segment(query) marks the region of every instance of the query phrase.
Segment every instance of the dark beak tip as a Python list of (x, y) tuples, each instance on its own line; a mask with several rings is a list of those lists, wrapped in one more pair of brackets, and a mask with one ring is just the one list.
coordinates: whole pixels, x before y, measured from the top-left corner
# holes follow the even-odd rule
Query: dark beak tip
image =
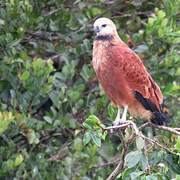
[(95, 28), (94, 30), (95, 34), (96, 34), (100, 32), (100, 29), (99, 28)]

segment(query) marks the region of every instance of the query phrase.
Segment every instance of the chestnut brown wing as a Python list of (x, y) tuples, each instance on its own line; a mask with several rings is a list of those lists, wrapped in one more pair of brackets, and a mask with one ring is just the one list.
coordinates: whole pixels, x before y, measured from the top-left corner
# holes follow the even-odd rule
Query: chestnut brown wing
[(112, 57), (112, 62), (115, 61), (119, 64), (118, 68), (116, 68), (117, 74), (124, 77), (125, 81), (133, 92), (137, 92), (141, 94), (143, 98), (147, 99), (150, 102), (155, 105), (160, 112), (160, 108), (159, 104), (161, 104), (163, 99), (163, 97), (159, 87), (158, 86), (147, 71), (139, 57), (129, 48), (127, 46), (120, 44), (122, 45), (116, 45), (112, 47), (112, 52), (111, 59)]

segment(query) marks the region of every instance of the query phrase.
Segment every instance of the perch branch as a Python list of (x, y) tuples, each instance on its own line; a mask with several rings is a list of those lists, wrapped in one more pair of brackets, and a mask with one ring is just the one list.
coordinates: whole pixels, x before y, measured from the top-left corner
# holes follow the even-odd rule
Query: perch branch
[(128, 148), (127, 147), (126, 145), (125, 149), (124, 147), (121, 155), (121, 159), (119, 163), (112, 173), (111, 173), (107, 179), (108, 180), (114, 180), (117, 176), (117, 175), (123, 171), (125, 169), (124, 164), (125, 157), (127, 153)]
[(130, 123), (126, 123), (121, 125), (115, 126), (110, 126), (102, 129), (105, 130), (116, 129), (123, 128), (127, 128), (128, 125), (130, 125)]
[[(124, 165), (125, 157), (128, 152), (128, 148), (129, 146), (133, 141), (136, 136), (136, 135), (134, 132), (128, 139), (126, 143), (123, 138), (123, 140), (122, 141), (123, 136), (122, 137), (122, 133), (120, 130), (118, 133), (120, 136), (121, 142), (122, 142), (123, 148), (121, 156), (120, 160), (121, 159), (119, 163), (112, 173), (111, 173), (107, 179), (108, 180), (114, 180), (120, 172), (121, 173), (126, 167)], [(129, 123), (124, 124), (127, 126), (125, 127), (127, 127), (131, 124)], [(121, 128), (123, 128), (126, 126), (121, 126)]]
[(146, 172), (149, 174), (151, 174), (151, 168), (149, 163), (148, 152), (147, 146), (145, 144), (144, 149), (144, 153), (146, 158), (147, 164)]
[[(138, 136), (142, 138), (146, 141), (152, 145), (151, 148), (155, 145), (160, 148), (163, 149), (168, 152), (176, 155), (177, 154), (170, 149), (162, 145), (157, 141), (147, 137), (142, 134), (141, 130), (145, 128), (145, 127), (149, 127), (149, 126), (154, 128), (157, 129), (171, 132), (172, 133), (178, 135), (180, 135), (180, 128), (170, 128), (172, 127), (161, 126), (155, 125), (150, 122), (148, 122), (144, 124), (138, 128), (134, 122), (132, 121), (127, 121), (127, 122), (121, 125), (117, 126), (112, 126), (104, 128), (104, 130), (119, 129), (119, 137), (120, 137), (122, 144), (123, 148), (121, 156), (120, 161), (117, 166), (109, 176), (107, 179), (108, 180), (114, 180), (117, 176), (120, 173), (125, 169), (124, 160), (125, 162), (125, 157), (128, 152), (128, 148), (131, 143), (132, 143), (136, 136)], [(127, 142), (125, 142), (122, 132), (120, 130), (121, 129), (129, 127), (129, 124), (133, 129), (134, 131), (132, 135), (128, 138)], [(150, 172), (150, 168), (146, 170), (148, 170), (149, 174)], [(147, 152), (147, 149), (144, 150)], [(147, 157), (147, 154), (146, 155)]]
[(168, 131), (174, 134), (179, 135), (180, 135), (180, 128), (173, 128), (165, 126), (162, 126), (156, 125), (150, 122), (148, 122), (148, 126), (150, 126), (156, 129)]

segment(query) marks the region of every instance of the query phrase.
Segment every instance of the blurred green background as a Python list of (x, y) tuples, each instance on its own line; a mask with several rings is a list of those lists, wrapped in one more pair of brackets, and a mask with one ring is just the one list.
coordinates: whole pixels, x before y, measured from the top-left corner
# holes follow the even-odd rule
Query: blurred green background
[[(174, 0), (92, 0), (41, 0), (0, 0), (0, 135), (0, 179), (26, 180), (24, 179), (49, 180), (59, 179), (86, 180), (92, 179), (103, 180), (111, 173), (116, 166), (116, 161), (113, 165), (99, 166), (105, 163), (112, 162), (120, 157), (122, 145), (117, 135), (108, 133), (105, 140), (101, 142), (98, 134), (87, 133), (83, 145), (83, 138), (86, 129), (82, 124), (90, 114), (98, 117), (101, 123), (107, 126), (111, 125), (115, 116), (116, 109), (111, 105), (109, 100), (98, 83), (91, 62), (92, 57), (93, 29), (93, 22), (99, 17), (107, 17), (112, 19), (116, 24), (120, 37), (140, 56), (148, 71), (161, 88), (164, 96), (163, 108), (170, 118), (172, 127), (180, 127), (180, 50), (179, 46), (180, 40), (180, 0)], [(162, 150), (154, 148), (149, 153), (149, 158), (152, 174), (147, 174), (144, 167), (140, 161), (134, 166), (124, 171), (117, 179), (165, 179), (180, 178), (180, 172), (179, 157), (175, 157)], [(143, 131), (147, 136), (155, 138), (180, 153), (180, 138), (164, 131), (156, 131), (150, 128)], [(137, 150), (134, 142), (129, 152)], [(138, 125), (145, 122), (139, 121)]]

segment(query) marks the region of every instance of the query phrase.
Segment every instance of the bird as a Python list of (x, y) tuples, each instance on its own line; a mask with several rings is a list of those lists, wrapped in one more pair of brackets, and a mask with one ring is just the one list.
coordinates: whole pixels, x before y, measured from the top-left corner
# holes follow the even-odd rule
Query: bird
[[(108, 97), (111, 101), (118, 109), (117, 115), (114, 122), (113, 121), (113, 126), (116, 126), (127, 121), (127, 112), (129, 112), (132, 117), (139, 118), (146, 120), (158, 125), (162, 125), (171, 121), (167, 116), (162, 110), (161, 105), (163, 101), (163, 96), (161, 91), (159, 87), (148, 72), (139, 56), (123, 42), (119, 36), (115, 25), (111, 19), (103, 17), (96, 19), (93, 26), (95, 34), (93, 45), (92, 65), (96, 74), (98, 80), (105, 92)], [(124, 109), (124, 110), (121, 117), (121, 110)]]

